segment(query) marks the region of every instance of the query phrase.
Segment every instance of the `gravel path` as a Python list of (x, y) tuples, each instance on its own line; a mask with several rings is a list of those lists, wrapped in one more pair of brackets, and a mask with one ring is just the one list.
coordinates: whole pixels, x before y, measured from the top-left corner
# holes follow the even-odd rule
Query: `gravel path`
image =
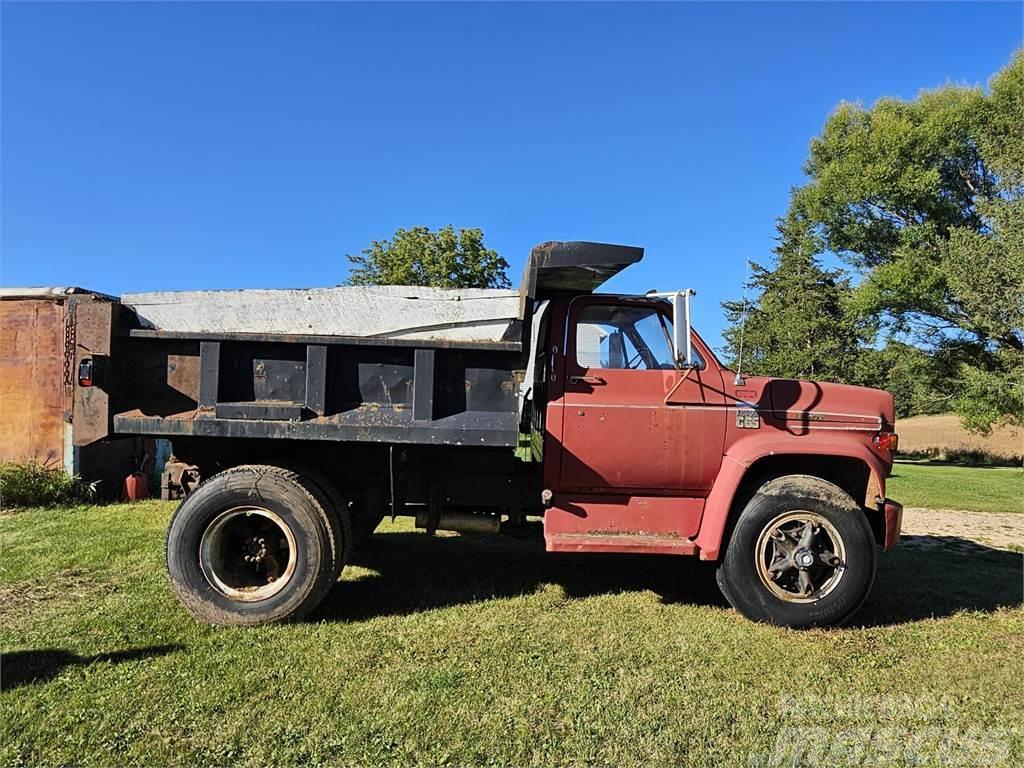
[(971, 542), (985, 546), (1001, 549), (1024, 549), (1024, 515), (1012, 513), (996, 513), (907, 507), (904, 511), (901, 546), (930, 547), (957, 545), (960, 539), (960, 546), (970, 547)]

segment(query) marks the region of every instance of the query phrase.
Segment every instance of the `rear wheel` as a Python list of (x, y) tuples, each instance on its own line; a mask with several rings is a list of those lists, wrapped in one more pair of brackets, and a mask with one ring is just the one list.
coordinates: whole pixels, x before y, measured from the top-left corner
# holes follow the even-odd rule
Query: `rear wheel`
[(299, 618), (311, 612), (327, 594), (346, 561), (351, 529), (337, 518), (348, 512), (334, 509), (322, 488), (291, 469), (262, 465), (247, 465), (228, 470), (206, 480), (178, 508), (171, 520), (166, 541), (167, 569), (174, 590), (187, 609), (199, 619), (218, 625), (251, 625)]
[(717, 575), (720, 588), (732, 606), (752, 620), (799, 628), (839, 624), (849, 619), (866, 598), (874, 581), (876, 550), (874, 538), (865, 515), (853, 499), (840, 488), (817, 477), (794, 475), (771, 480), (759, 489), (741, 512)]
[(332, 535), (336, 545), (335, 568), (334, 581), (340, 576), (342, 568), (350, 561), (355, 542), (352, 529), (354, 524), (347, 501), (340, 491), (337, 484), (321, 472), (303, 464), (287, 463), (280, 466), (300, 476), (302, 481), (316, 494), (321, 505), (328, 513), (327, 517), (332, 527)]

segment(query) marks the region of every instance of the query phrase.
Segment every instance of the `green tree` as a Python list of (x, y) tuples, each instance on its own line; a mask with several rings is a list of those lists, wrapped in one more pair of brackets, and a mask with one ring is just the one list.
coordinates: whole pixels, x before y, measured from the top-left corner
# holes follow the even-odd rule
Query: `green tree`
[(861, 346), (874, 333), (871, 325), (846, 308), (850, 291), (849, 280), (838, 270), (825, 270), (816, 257), (822, 246), (806, 219), (793, 211), (777, 224), (778, 236), (771, 269), (754, 263), (748, 289), (752, 289), (743, 324), (744, 306), (740, 301), (723, 302), (723, 307), (730, 325), (724, 333), (727, 358), (736, 364), (742, 339), (744, 373), (814, 379), (846, 381), (854, 370)]
[(904, 418), (915, 415), (944, 413), (952, 410), (954, 396), (950, 393), (955, 390), (960, 367), (965, 361), (974, 359), (978, 352), (973, 346), (951, 341), (937, 349), (928, 351), (898, 340), (890, 339), (882, 348), (867, 347), (860, 351), (855, 369), (851, 373), (850, 382), (887, 390), (894, 395), (897, 418)]
[(862, 278), (852, 295), (851, 308), (867, 317), (877, 318), (890, 337), (907, 339), (933, 354), (955, 346), (960, 361), (956, 376), (949, 378), (949, 400), (970, 427), (984, 431), (997, 420), (1024, 421), (1024, 53), (1017, 52), (1007, 67), (993, 78), (988, 90), (954, 85), (923, 92), (914, 100), (881, 99), (871, 107), (842, 103), (828, 119), (820, 136), (813, 140), (804, 170), (810, 181), (792, 192), (791, 214), (805, 217), (824, 249), (839, 254)]
[(358, 256), (346, 256), (351, 264), (347, 285), (412, 285), (442, 288), (509, 288), (511, 284), (506, 273), (509, 264), (497, 252), (484, 246), (482, 230), (473, 228), (456, 230), (450, 225), (436, 231), (425, 227), (399, 228), (390, 240), (376, 240)]

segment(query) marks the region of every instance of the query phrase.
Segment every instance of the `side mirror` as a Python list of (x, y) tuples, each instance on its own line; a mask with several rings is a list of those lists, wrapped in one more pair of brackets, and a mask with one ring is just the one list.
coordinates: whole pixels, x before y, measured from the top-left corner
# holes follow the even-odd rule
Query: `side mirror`
[(674, 352), (676, 361), (683, 363), (686, 368), (693, 368), (692, 342), (690, 312), (690, 297), (693, 291), (687, 290), (680, 292), (676, 292), (673, 296), (673, 318)]
[(690, 298), (696, 295), (696, 291), (688, 289), (671, 292), (648, 292), (646, 296), (671, 299), (673, 312), (673, 353), (676, 364), (686, 368), (693, 368), (692, 333), (690, 315)]

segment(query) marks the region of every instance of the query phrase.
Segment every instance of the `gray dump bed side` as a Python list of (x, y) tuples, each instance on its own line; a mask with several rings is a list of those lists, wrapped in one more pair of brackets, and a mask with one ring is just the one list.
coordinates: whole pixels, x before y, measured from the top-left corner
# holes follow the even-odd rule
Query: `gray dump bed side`
[(464, 289), (452, 290), (398, 286), (309, 288), (305, 289), (195, 291), (124, 294), (120, 301), (137, 315), (141, 328), (177, 333), (348, 336), (353, 337), (473, 343), (519, 342), (520, 291), (493, 289)]

